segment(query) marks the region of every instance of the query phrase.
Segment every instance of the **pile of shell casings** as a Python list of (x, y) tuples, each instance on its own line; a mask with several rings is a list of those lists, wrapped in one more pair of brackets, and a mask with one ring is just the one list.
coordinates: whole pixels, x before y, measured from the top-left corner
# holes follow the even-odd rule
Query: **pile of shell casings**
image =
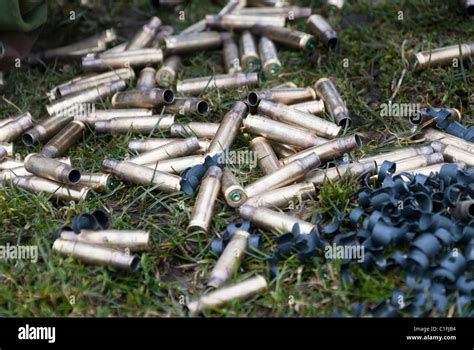
[[(182, 172), (190, 168), (204, 164), (207, 157), (229, 151), (238, 134), (250, 135), (249, 148), (255, 154), (262, 177), (245, 186), (229, 166), (209, 166), (203, 176), (192, 211), (188, 229), (209, 232), (212, 225), (216, 200), (220, 192), (227, 204), (238, 211), (242, 218), (263, 229), (290, 232), (296, 223), (303, 234), (314, 230), (313, 224), (284, 211), (296, 200), (303, 204), (305, 199), (314, 198), (318, 187), (328, 180), (335, 181), (344, 176), (376, 175), (379, 166), (385, 159), (397, 162), (397, 171), (430, 173), (439, 169), (444, 162), (454, 162), (461, 168), (472, 165), (473, 144), (433, 129), (424, 131), (424, 138), (434, 142), (432, 146), (410, 147), (353, 161), (347, 161), (347, 153), (362, 147), (360, 135), (347, 133), (351, 125), (350, 113), (332, 78), (321, 78), (308, 87), (298, 87), (291, 83), (259, 90), (260, 79), (271, 79), (279, 75), (283, 67), (278, 55), (278, 49), (312, 51), (319, 42), (330, 50), (338, 45), (338, 34), (323, 17), (312, 13), (311, 8), (296, 7), (280, 1), (269, 1), (267, 6), (247, 7), (240, 1), (230, 1), (217, 15), (210, 15), (179, 33), (171, 26), (163, 25), (158, 17), (153, 17), (127, 42), (108, 48), (117, 37), (112, 29), (72, 45), (44, 52), (42, 58), (61, 57), (80, 57), (85, 74), (51, 89), (49, 94), (50, 102), (46, 107), (48, 115), (34, 124), (28, 113), (0, 121), (0, 166), (1, 180), (28, 191), (49, 193), (52, 197), (69, 200), (85, 200), (89, 190), (110, 191), (116, 184), (114, 176), (128, 183), (149, 186), (158, 192), (173, 193), (181, 191)], [(62, 158), (71, 146), (83, 139), (87, 130), (98, 133), (150, 135), (158, 131), (170, 135), (165, 138), (143, 138), (131, 140), (128, 147), (135, 154), (122, 160), (107, 158), (102, 163), (103, 173), (81, 173), (70, 165), (70, 160)], [(240, 231), (228, 251), (224, 251), (209, 279), (209, 287), (219, 288), (187, 306), (193, 313), (221, 305), (230, 299), (248, 296), (268, 287), (264, 278), (257, 277), (230, 287), (219, 287), (231, 279), (245, 252), (248, 232)], [(202, 93), (245, 88), (249, 92), (246, 101), (235, 101), (220, 123), (208, 122), (178, 123), (178, 116), (207, 115), (211, 113), (209, 103), (196, 97)], [(178, 79), (183, 57), (200, 51), (221, 49), (225, 74)], [(45, 144), (41, 152), (29, 155), (22, 161), (12, 159), (13, 149), (11, 142), (21, 138), (26, 145)], [(292, 19), (306, 19), (306, 32), (294, 30), (287, 25)], [(416, 56), (418, 66), (437, 61), (432, 50), (428, 58), (423, 52)], [(110, 97), (112, 109), (95, 109), (94, 103)], [(342, 8), (343, 1), (330, 1), (333, 10)], [(462, 47), (463, 55), (471, 54), (472, 45)], [(439, 62), (445, 62), (444, 54), (440, 54)]]
[(149, 246), (150, 233), (146, 231), (134, 230), (115, 230), (109, 228), (111, 221), (107, 212), (101, 208), (90, 213), (82, 213), (73, 218), (71, 227), (66, 226), (56, 232), (56, 238), (53, 245), (53, 250), (65, 256), (77, 259), (89, 264), (109, 266), (129, 272), (137, 271), (141, 259), (133, 253), (147, 250)]

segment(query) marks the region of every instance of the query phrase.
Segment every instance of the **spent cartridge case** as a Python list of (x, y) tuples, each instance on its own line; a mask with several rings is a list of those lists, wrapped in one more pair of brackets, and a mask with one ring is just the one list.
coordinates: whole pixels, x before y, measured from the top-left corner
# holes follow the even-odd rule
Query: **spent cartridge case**
[(466, 13), (470, 16), (474, 16), (474, 0), (462, 0), (462, 2), (464, 6)]
[(431, 50), (423, 51), (414, 54), (413, 59), (413, 64), (415, 69), (420, 70), (430, 67), (445, 66), (453, 64), (454, 60), (460, 60), (462, 61), (467, 60), (474, 55), (474, 42), (472, 43), (468, 43), (457, 45), (458, 44), (439, 48)]
[(175, 175), (159, 171), (142, 165), (136, 164), (126, 161), (120, 161), (112, 159), (107, 159), (103, 161), (102, 166), (104, 170), (111, 173), (121, 179), (138, 185), (147, 186), (151, 185), (156, 186), (157, 190), (167, 193), (180, 192), (180, 184), (181, 178)]
[(466, 164), (469, 167), (474, 167), (474, 153), (463, 149), (454, 145), (447, 145), (438, 141), (431, 142), (431, 147), (437, 152), (441, 153), (446, 161), (453, 163), (461, 162)]
[(0, 170), (10, 169), (14, 168), (21, 167), (24, 165), (22, 161), (19, 161), (7, 158), (1, 161), (0, 162)]
[(31, 153), (25, 158), (24, 165), (27, 171), (38, 176), (62, 183), (69, 184), (77, 184), (80, 180), (81, 175), (79, 171), (68, 164), (62, 162), (57, 159), (48, 158), (40, 154)]
[(19, 161), (7, 158), (6, 160), (0, 161), (0, 170), (9, 169), (20, 167), (24, 165), (22, 161)]
[(191, 219), (188, 226), (188, 230), (193, 231), (201, 230), (200, 231), (208, 232), (211, 222), (214, 208), (221, 185), (222, 171), (218, 166), (211, 166), (204, 176), (192, 211)]
[[(118, 80), (111, 83), (104, 84), (94, 87), (72, 94), (68, 95), (65, 97), (57, 100), (46, 106), (47, 111), (49, 115), (68, 115), (75, 114), (83, 108), (83, 104), (95, 102), (108, 96), (112, 96), (117, 92), (126, 88), (126, 82), (123, 80)], [(75, 113), (71, 113), (75, 111)]]
[(128, 45), (128, 41), (127, 41), (112, 47), (102, 52), (101, 55), (105, 55), (114, 54), (120, 52), (124, 52), (127, 45)]
[(394, 151), (380, 154), (359, 160), (360, 163), (375, 162), (381, 165), (384, 161), (388, 161), (395, 162), (404, 159), (414, 157), (420, 155), (425, 155), (432, 154), (433, 150), (431, 146), (424, 146), (422, 147), (410, 147), (404, 148)]
[(169, 89), (162, 90), (160, 89), (155, 88), (148, 90), (137, 90), (139, 89), (125, 91), (121, 92), (117, 92), (112, 98), (112, 104), (113, 108), (154, 108), (173, 103), (175, 98), (173, 91)]
[(451, 144), (457, 144), (461, 146), (457, 146), (463, 148), (467, 147), (472, 146), (472, 143), (443, 131), (438, 130), (433, 128), (430, 128), (423, 130), (422, 134), (425, 139), (429, 141), (433, 141), (441, 139), (450, 139), (450, 142), (454, 142)]
[(233, 235), (217, 261), (215, 266), (209, 276), (207, 287), (218, 288), (223, 284), (232, 278), (233, 275), (238, 268), (244, 256), (247, 249), (247, 240), (250, 235), (247, 231), (238, 230)]
[(33, 193), (39, 193), (39, 192), (48, 194), (55, 198), (60, 200), (71, 201), (71, 200), (75, 201), (86, 200), (88, 196), (89, 190), (88, 188), (77, 186), (71, 186), (59, 183), (51, 180), (36, 176), (18, 176), (11, 179), (11, 182), (15, 187), (20, 188)]
[(270, 142), (271, 145), (277, 156), (277, 157), (282, 158), (286, 158), (296, 153), (297, 151), (294, 147), (287, 145), (279, 143), (274, 142)]
[(82, 139), (85, 131), (85, 124), (80, 121), (74, 120), (69, 123), (54, 136), (42, 149), (41, 154), (49, 158), (56, 158), (63, 155), (69, 148), (77, 142)]
[(301, 202), (302, 200), (310, 197), (314, 197), (316, 191), (314, 185), (310, 182), (303, 182), (283, 187), (260, 194), (250, 198), (246, 201), (244, 205), (249, 206), (257, 207), (278, 208), (284, 208), (288, 206), (295, 198)]
[(253, 7), (273, 7), (278, 8), (288, 6), (288, 1), (280, 0), (247, 0), (246, 2), (246, 6)]
[(223, 119), (220, 124), (218, 129), (209, 146), (208, 151), (209, 154), (212, 155), (228, 150), (234, 141), (238, 134), (241, 126), (244, 115), (248, 112), (247, 106), (244, 102), (236, 101), (233, 105), (230, 111), (226, 113)]
[(303, 158), (298, 159), (284, 166), (272, 173), (264, 176), (253, 183), (249, 184), (244, 188), (245, 192), (249, 198), (260, 194), (266, 191), (276, 189), (292, 183), (302, 178), (310, 171), (318, 166), (321, 162), (319, 158), (316, 154), (311, 154)]
[(319, 15), (315, 14), (310, 16), (307, 20), (307, 30), (311, 33), (328, 47), (333, 49), (337, 47), (338, 43), (338, 37), (337, 33), (323, 17)]
[(220, 307), (235, 299), (242, 299), (251, 297), (260, 292), (265, 291), (268, 287), (267, 283), (264, 277), (258, 275), (233, 285), (226, 287), (217, 289), (203, 296), (198, 299), (187, 304), (187, 308), (192, 315), (198, 314), (205, 310)]
[(149, 247), (150, 232), (137, 230), (121, 230), (107, 229), (105, 230), (81, 230), (79, 234), (77, 234), (71, 231), (61, 231), (58, 238), (64, 240), (80, 242), (100, 246), (105, 246), (122, 250), (127, 249), (133, 252), (146, 251)]
[(82, 69), (85, 71), (97, 71), (122, 68), (137, 67), (161, 63), (163, 60), (163, 52), (161, 49), (148, 48), (144, 49), (119, 52), (115, 52), (98, 55), (90, 55), (82, 57)]
[(299, 159), (312, 153), (317, 154), (323, 163), (332, 159), (340, 157), (346, 153), (358, 148), (362, 147), (362, 142), (360, 137), (355, 134), (343, 138), (339, 138), (331, 140), (322, 145), (309, 148), (281, 160), (281, 164), (285, 165), (297, 159)]
[(242, 32), (239, 43), (241, 65), (242, 63), (243, 67), (249, 71), (255, 71), (259, 69), (261, 62), (258, 54), (257, 45), (253, 36), (250, 31), (247, 30)]
[(0, 119), (0, 127), (1, 127), (15, 120), (20, 116), (22, 115), (20, 114), (21, 115), (12, 116), (14, 117), (9, 117), (2, 119)]
[(256, 24), (258, 25), (253, 26), (251, 30), (254, 35), (266, 37), (272, 41), (280, 44), (297, 50), (306, 49), (311, 50), (315, 48), (315, 43), (313, 35), (302, 32), (285, 27), (261, 24)]
[(318, 97), (324, 100), (325, 108), (334, 119), (339, 126), (345, 127), (349, 127), (351, 122), (350, 113), (338, 91), (332, 82), (332, 81), (327, 78), (320, 78), (315, 84), (314, 88)]
[(95, 130), (99, 133), (128, 133), (130, 130), (134, 133), (149, 133), (158, 130), (168, 130), (174, 124), (174, 115), (165, 114), (163, 115), (155, 115), (148, 117), (132, 117), (114, 118), (109, 120), (97, 121), (95, 124)]
[(231, 74), (239, 72), (242, 70), (240, 64), (238, 47), (230, 33), (224, 33), (228, 35), (220, 34), (224, 36), (223, 41), (223, 56), (224, 66), (226, 73)]
[(27, 171), (24, 166), (21, 166), (17, 167), (8, 169), (0, 170), (0, 184), (3, 182), (7, 181), (20, 176), (33, 176), (33, 174)]
[(264, 75), (268, 80), (279, 74), (282, 68), (282, 65), (279, 59), (277, 51), (275, 46), (273, 42), (269, 38), (262, 36), (259, 40), (258, 47), (259, 55)]
[(337, 137), (341, 130), (341, 127), (333, 123), (314, 115), (297, 110), (285, 105), (265, 100), (261, 100), (258, 106), (258, 113), (264, 115), (281, 122), (294, 125), (300, 128), (303, 128), (312, 132), (322, 137), (331, 138)]
[[(178, 138), (148, 138), (150, 139), (136, 140), (131, 140), (128, 145), (128, 149), (131, 151), (134, 151), (138, 153), (141, 153), (152, 150), (174, 141), (183, 140)], [(199, 150), (195, 153), (202, 153), (202, 154), (206, 153), (209, 146), (210, 142), (209, 140), (202, 139), (198, 140), (199, 146)]]
[(63, 256), (76, 258), (86, 263), (90, 264), (108, 266), (123, 270), (132, 272), (137, 270), (139, 266), (140, 260), (137, 256), (128, 254), (116, 249), (83, 242), (60, 239), (56, 239), (53, 245), (53, 250), (57, 251)]
[(331, 13), (335, 13), (339, 11), (343, 8), (345, 0), (329, 0), (327, 1), (328, 11)]
[(287, 19), (292, 20), (306, 18), (311, 16), (312, 11), (311, 7), (284, 6), (282, 7), (248, 7), (240, 9), (233, 11), (234, 14), (247, 15), (272, 16), (285, 16)]
[(0, 143), (0, 148), (4, 149), (5, 153), (5, 157), (9, 156), (13, 156), (13, 152), (14, 148), (13, 143)]
[(171, 136), (176, 137), (189, 137), (194, 136), (198, 138), (206, 138), (211, 139), (215, 136), (220, 125), (219, 123), (197, 122), (192, 122), (185, 124), (178, 124), (178, 123), (171, 125), (170, 130)]
[(332, 181), (336, 181), (340, 179), (344, 176), (351, 175), (356, 177), (360, 176), (364, 174), (375, 174), (377, 171), (377, 166), (376, 162), (372, 161), (373, 162), (361, 163), (355, 163), (345, 164), (324, 170), (318, 170), (314, 172), (310, 173), (306, 176), (305, 180), (313, 183), (316, 187), (322, 184), (328, 179)]
[(243, 123), (245, 130), (249, 133), (262, 136), (269, 140), (296, 146), (300, 148), (306, 148), (323, 144), (329, 140), (317, 136), (308, 131), (301, 129), (297, 127), (257, 115), (249, 115), (244, 119)]
[(325, 109), (324, 102), (321, 100), (313, 100), (315, 101), (310, 101), (299, 103), (291, 104), (290, 107), (306, 113), (317, 115), (322, 115), (325, 113)]
[(447, 145), (452, 145), (462, 149), (465, 151), (469, 152), (474, 154), (474, 143), (469, 142), (455, 137), (451, 138), (442, 138), (438, 140), (439, 142), (444, 144)]
[(222, 38), (220, 33), (211, 31), (212, 32), (202, 32), (185, 34), (181, 33), (180, 35), (170, 36), (164, 39), (164, 44), (167, 55), (174, 54), (182, 54), (195, 52), (205, 50), (216, 49), (222, 46)]
[(283, 82), (285, 83), (278, 84), (271, 87), (271, 89), (281, 89), (292, 88), (296, 88), (298, 87), (295, 83), (291, 82)]
[(198, 114), (203, 115), (207, 115), (210, 109), (208, 102), (192, 97), (176, 97), (174, 102), (166, 106), (166, 112), (176, 113), (181, 115)]
[(181, 62), (181, 58), (176, 55), (171, 55), (165, 59), (163, 64), (157, 72), (155, 76), (155, 79), (159, 87), (166, 88), (172, 86), (172, 85), (176, 79), (178, 70), (180, 66)]
[(14, 141), (20, 137), (25, 131), (33, 127), (33, 122), (31, 114), (27, 112), (13, 118), (14, 119), (0, 127), (0, 142), (9, 142)]
[(244, 30), (253, 28), (257, 24), (269, 26), (280, 27), (284, 27), (286, 20), (285, 16), (269, 16), (247, 15), (232, 14), (228, 14), (223, 16), (215, 15), (206, 15), (205, 19), (207, 27), (214, 29), (226, 30), (230, 31), (239, 30)]
[(241, 87), (259, 85), (259, 80), (258, 73), (238, 73), (234, 74), (226, 74), (195, 78), (187, 79), (177, 82), (176, 88), (179, 93), (193, 95), (198, 95), (206, 90), (216, 90), (214, 89), (224, 90), (235, 89)]
[(80, 113), (74, 116), (74, 120), (78, 120), (93, 126), (98, 121), (108, 120), (116, 118), (134, 117), (132, 118), (151, 116), (153, 115), (153, 110), (145, 108), (136, 108), (134, 109), (130, 108), (128, 109), (121, 109), (99, 110), (95, 110), (88, 113)]
[(64, 46), (46, 50), (42, 52), (42, 57), (46, 59), (57, 57), (61, 58), (64, 57), (74, 57), (86, 55), (86, 54), (104, 51), (106, 48), (108, 43), (115, 41), (117, 38), (115, 30), (109, 29), (101, 33), (85, 39), (75, 43)]
[(156, 83), (155, 79), (156, 71), (154, 68), (150, 67), (146, 67), (141, 70), (136, 86), (137, 90), (142, 90), (146, 91), (155, 88)]
[(278, 159), (270, 143), (263, 137), (256, 137), (250, 141), (250, 146), (252, 150), (256, 156), (258, 165), (262, 172), (266, 175), (270, 174), (276, 171), (280, 168), (280, 164)]
[(474, 219), (474, 200), (464, 200), (466, 201), (461, 201), (455, 204), (453, 208), (451, 208), (450, 213), (455, 217), (464, 220), (470, 220)]
[(65, 84), (60, 85), (51, 91), (51, 94), (57, 98), (63, 97), (101, 85), (110, 83), (115, 82), (121, 80), (130, 81), (136, 78), (133, 69), (127, 68), (118, 69), (82, 78), (76, 81), (73, 80)]
[(235, 208), (240, 206), (247, 200), (247, 196), (242, 186), (231, 170), (226, 167), (223, 169), (222, 182), (222, 192), (225, 200), (228, 205)]
[(302, 102), (310, 100), (314, 100), (316, 97), (316, 93), (312, 88), (308, 87), (309, 88), (289, 88), (267, 89), (258, 91), (250, 92), (247, 98), (248, 105), (256, 108), (261, 100), (266, 100), (274, 102), (281, 103), (286, 105), (290, 105), (295, 103)]
[(197, 138), (193, 137), (187, 139), (179, 140), (171, 142), (152, 150), (142, 153), (139, 155), (131, 158), (130, 162), (141, 165), (151, 163), (157, 162), (166, 159), (170, 159), (188, 155), (192, 154), (200, 148), (200, 146)]
[(393, 174), (399, 174), (403, 172), (419, 168), (428, 166), (433, 164), (442, 163), (444, 160), (442, 153), (436, 152), (431, 154), (425, 155), (420, 155), (413, 157), (400, 160), (396, 162), (396, 172)]
[(82, 173), (80, 178), (79, 185), (90, 188), (98, 192), (109, 192), (118, 186), (118, 182), (110, 174), (100, 173)]
[(149, 22), (142, 27), (128, 43), (125, 50), (136, 50), (144, 48), (148, 46), (153, 40), (162, 22), (158, 17), (152, 17)]
[(299, 225), (301, 234), (309, 234), (316, 227), (310, 223), (285, 213), (273, 210), (263, 207), (255, 207), (244, 205), (239, 208), (239, 213), (242, 218), (250, 221), (256, 226), (269, 231), (277, 231), (283, 233), (292, 232), (293, 227), (296, 223)]
[(170, 159), (166, 159), (161, 161), (146, 164), (147, 167), (160, 171), (170, 173), (180, 174), (187, 169), (193, 166), (204, 163), (205, 159), (204, 155), (192, 155), (190, 156), (182, 157)]
[(206, 29), (206, 23), (205, 19), (201, 19), (203, 20), (198, 21), (181, 31), (179, 35), (188, 35), (188, 34), (204, 32)]

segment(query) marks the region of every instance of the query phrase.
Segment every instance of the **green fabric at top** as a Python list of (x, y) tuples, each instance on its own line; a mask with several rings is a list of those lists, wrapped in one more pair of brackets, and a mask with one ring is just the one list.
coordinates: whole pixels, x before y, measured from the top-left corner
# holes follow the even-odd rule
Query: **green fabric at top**
[(45, 0), (0, 0), (0, 31), (12, 31), (27, 32), (37, 28), (46, 22), (47, 14), (47, 5)]

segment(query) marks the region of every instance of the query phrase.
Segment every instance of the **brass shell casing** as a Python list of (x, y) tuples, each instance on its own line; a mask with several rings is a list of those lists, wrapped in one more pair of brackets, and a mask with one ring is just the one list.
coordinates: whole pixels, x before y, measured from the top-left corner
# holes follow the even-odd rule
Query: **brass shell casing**
[(56, 158), (63, 155), (70, 147), (83, 138), (85, 130), (85, 125), (82, 121), (73, 120), (62, 129), (51, 139), (48, 142), (43, 148), (40, 153), (45, 156), (51, 158)]
[(33, 122), (31, 114), (27, 112), (14, 117), (8, 122), (0, 126), (0, 142), (4, 143), (14, 141), (20, 137), (25, 131), (33, 127)]
[(303, 149), (323, 144), (329, 140), (317, 136), (306, 130), (300, 128), (267, 118), (257, 115), (249, 115), (243, 120), (244, 129), (249, 133), (262, 136), (269, 140), (281, 143), (292, 145)]
[(259, 85), (259, 80), (258, 73), (237, 73), (233, 74), (226, 74), (203, 77), (182, 80), (177, 82), (176, 88), (178, 93), (193, 95), (197, 95), (206, 90), (213, 90), (217, 89), (222, 90), (227, 90), (241, 87)]
[(335, 86), (332, 81), (327, 78), (321, 78), (315, 83), (314, 88), (318, 97), (324, 101), (325, 108), (327, 112), (331, 115), (339, 126), (346, 128), (350, 126), (351, 122), (350, 112), (347, 107)]
[(140, 260), (137, 256), (127, 254), (121, 251), (110, 248), (78, 241), (74, 241), (61, 239), (56, 239), (53, 245), (53, 249), (64, 256), (70, 256), (86, 263), (97, 265), (103, 265), (112, 267), (123, 270), (132, 272), (137, 270), (139, 266)]
[(141, 165), (154, 163), (158, 162), (162, 160), (175, 158), (190, 155), (197, 151), (200, 147), (198, 139), (194, 137), (175, 141), (166, 144), (157, 148), (151, 150), (140, 154), (134, 157), (130, 158), (130, 162)]
[(294, 161), (282, 167), (276, 171), (263, 177), (248, 185), (244, 188), (245, 192), (249, 198), (269, 190), (273, 190), (290, 184), (302, 178), (311, 170), (318, 166), (321, 162), (319, 158), (316, 154), (311, 154), (303, 158)]
[(104, 170), (111, 173), (121, 179), (136, 184), (146, 186), (156, 186), (157, 190), (168, 193), (180, 192), (180, 185), (181, 177), (152, 169), (146, 166), (136, 164), (126, 161), (120, 161), (112, 159), (107, 159), (101, 164)]
[(199, 122), (192, 122), (185, 124), (178, 124), (176, 123), (170, 126), (170, 132), (171, 136), (176, 137), (190, 137), (194, 136), (198, 138), (205, 138), (212, 139), (215, 135), (220, 125), (219, 123)]
[(133, 117), (115, 118), (108, 120), (97, 121), (95, 124), (95, 130), (99, 133), (128, 133), (130, 130), (134, 133), (148, 133), (159, 130), (169, 130), (174, 123), (174, 115), (166, 114), (162, 115), (157, 115), (146, 117)]
[(133, 252), (144, 251), (149, 248), (149, 244), (150, 232), (137, 230), (121, 230), (108, 229), (104, 230), (81, 230), (79, 234), (69, 231), (63, 231), (60, 233), (58, 239), (81, 242), (94, 245), (105, 246), (118, 249), (127, 249)]
[(41, 154), (31, 153), (25, 158), (24, 163), (25, 169), (35, 175), (65, 184), (76, 184), (79, 182), (81, 175), (79, 171), (68, 164), (62, 162), (57, 159), (48, 158)]
[(191, 314), (195, 315), (207, 309), (210, 309), (222, 306), (231, 300), (247, 298), (252, 296), (267, 289), (268, 285), (264, 277), (258, 275), (233, 285), (217, 289), (203, 296), (198, 299), (187, 304), (187, 308)]
[(276, 171), (280, 168), (280, 163), (270, 143), (263, 137), (256, 137), (250, 141), (250, 146), (256, 156), (258, 165), (261, 171), (266, 175), (270, 174)]
[(236, 208), (240, 206), (247, 200), (247, 196), (242, 186), (239, 181), (233, 173), (229, 168), (225, 167), (223, 170), (222, 180), (222, 184), (221, 189), (225, 200), (228, 205), (232, 207)]
[(215, 266), (209, 276), (207, 287), (218, 288), (230, 279), (240, 264), (247, 250), (247, 241), (250, 234), (245, 231), (239, 230), (235, 232), (217, 261)]
[(301, 234), (309, 234), (315, 227), (315, 225), (288, 214), (263, 207), (255, 207), (244, 205), (239, 208), (239, 213), (242, 218), (250, 221), (256, 226), (269, 231), (278, 231), (282, 233), (292, 232), (293, 227), (296, 223), (299, 225)]
[(312, 183), (308, 182), (302, 182), (272, 190), (250, 198), (243, 204), (247, 206), (274, 208), (284, 208), (288, 206), (292, 200), (296, 198), (300, 201), (309, 197), (314, 197), (316, 192), (315, 187)]
[(203, 179), (197, 196), (194, 205), (192, 212), (191, 219), (188, 226), (188, 231), (192, 231), (196, 230), (208, 232), (212, 219), (213, 212), (219, 191), (221, 186), (222, 170), (216, 166), (211, 166), (208, 170)]
[(268, 116), (273, 119), (300, 127), (310, 131), (322, 137), (331, 138), (337, 137), (341, 131), (341, 127), (333, 123), (311, 114), (303, 112), (282, 104), (265, 100), (261, 100), (258, 106), (258, 113), (264, 115)]
[(242, 123), (243, 117), (247, 114), (248, 110), (247, 106), (244, 102), (240, 101), (235, 101), (231, 109), (226, 113), (220, 124), (218, 129), (209, 146), (208, 151), (209, 154), (212, 155), (228, 150), (234, 141), (238, 134)]
[(253, 34), (260, 36), (264, 36), (273, 41), (285, 46), (289, 47), (293, 49), (299, 50), (303, 49), (310, 50), (314, 49), (315, 43), (314, 36), (310, 34), (295, 30), (286, 27), (260, 24), (253, 26), (251, 30)]
[(173, 103), (175, 98), (173, 91), (168, 89), (163, 90), (155, 88), (148, 90), (130, 90), (122, 92), (116, 92), (112, 98), (112, 104), (113, 108), (156, 108), (165, 105)]

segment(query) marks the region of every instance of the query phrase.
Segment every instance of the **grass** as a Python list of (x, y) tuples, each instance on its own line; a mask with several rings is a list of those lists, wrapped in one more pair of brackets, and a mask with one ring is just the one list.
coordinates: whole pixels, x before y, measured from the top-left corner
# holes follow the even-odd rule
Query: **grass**
[[(109, 194), (93, 194), (90, 200), (76, 204), (52, 202), (47, 195), (29, 193), (9, 187), (0, 190), (0, 243), (38, 245), (40, 256), (36, 264), (21, 260), (0, 262), (0, 316), (184, 316), (183, 303), (204, 293), (206, 279), (217, 258), (207, 247), (211, 239), (239, 217), (219, 198), (211, 231), (208, 235), (185, 232), (194, 200), (181, 194), (165, 195), (140, 186), (121, 186)], [(299, 86), (310, 86), (321, 77), (333, 78), (354, 116), (354, 126), (346, 133), (367, 132), (370, 137), (361, 150), (350, 154), (352, 158), (413, 144), (411, 126), (405, 118), (380, 118), (379, 105), (388, 101), (404, 68), (401, 56), (401, 45), (416, 50), (465, 42), (474, 36), (474, 27), (455, 2), (419, 0), (394, 2), (354, 0), (347, 3), (342, 14), (329, 18), (340, 37), (341, 45), (334, 53), (318, 46), (315, 55), (283, 49), (278, 50), (284, 69), (277, 79), (263, 82), (262, 88), (291, 80)], [(327, 263), (321, 255), (302, 266), (294, 256), (283, 262), (279, 274), (264, 294), (246, 301), (235, 301), (218, 310), (207, 312), (213, 316), (332, 316), (336, 311), (352, 315), (351, 303), (364, 302), (374, 305), (402, 285), (403, 275), (398, 270), (384, 274), (353, 269), (359, 280), (358, 286), (345, 285), (340, 279), (337, 261)], [(152, 234), (152, 248), (142, 256), (139, 271), (126, 275), (110, 268), (85, 265), (74, 259), (60, 257), (52, 252), (53, 232), (70, 221), (75, 214), (104, 206), (113, 212), (113, 228), (150, 230)], [(207, 13), (216, 13), (223, 4), (219, 2), (192, 1), (185, 9), (185, 21), (179, 21), (173, 10), (156, 11), (145, 1), (91, 1), (93, 7), (71, 6), (68, 1), (50, 1), (50, 18), (39, 42), (38, 47), (52, 47), (71, 42), (111, 26), (117, 28), (122, 39), (128, 37), (150, 16), (156, 14), (166, 23), (173, 23), (179, 30), (203, 17)], [(419, 72), (407, 71), (393, 101), (460, 108), (466, 124), (473, 124), (474, 78), (469, 63), (465, 62), (462, 68), (436, 68)], [(25, 64), (7, 74), (7, 89), (0, 103), (1, 117), (21, 111), (30, 111), (36, 120), (45, 115), (46, 92), (54, 86), (79, 74), (81, 69), (75, 62), (51, 62), (46, 65), (29, 66)], [(98, 170), (103, 159), (109, 156), (119, 159), (125, 158), (130, 137), (89, 134), (68, 153), (79, 170)], [(317, 211), (328, 219), (349, 206), (349, 194), (358, 187), (353, 178), (341, 182), (327, 183), (319, 189), (317, 198), (290, 212), (308, 220)], [(179, 78), (211, 75), (223, 72), (220, 51), (198, 52), (185, 58)], [(263, 243), (259, 250), (247, 255), (234, 279), (238, 281), (266, 270), (266, 261), (275, 247), (276, 233), (262, 232)], [(202, 97), (210, 101), (213, 111), (209, 118), (192, 117), (197, 120), (219, 121), (233, 101), (246, 97), (246, 91), (205, 93)], [(262, 175), (245, 165), (240, 168), (239, 176), (245, 184)], [(22, 159), (28, 152), (41, 150), (39, 145), (28, 150), (17, 141), (16, 151)], [(325, 13), (319, 1), (298, 1), (298, 4), (313, 6), (316, 13)], [(233, 147), (237, 150), (247, 148), (248, 136), (240, 135)], [(297, 21), (292, 27), (304, 29), (304, 21)], [(70, 11), (75, 11), (76, 21), (69, 21)], [(108, 99), (97, 108), (108, 108)], [(403, 11), (403, 20), (398, 20), (399, 11)], [(192, 119), (179, 117), (180, 122)]]

